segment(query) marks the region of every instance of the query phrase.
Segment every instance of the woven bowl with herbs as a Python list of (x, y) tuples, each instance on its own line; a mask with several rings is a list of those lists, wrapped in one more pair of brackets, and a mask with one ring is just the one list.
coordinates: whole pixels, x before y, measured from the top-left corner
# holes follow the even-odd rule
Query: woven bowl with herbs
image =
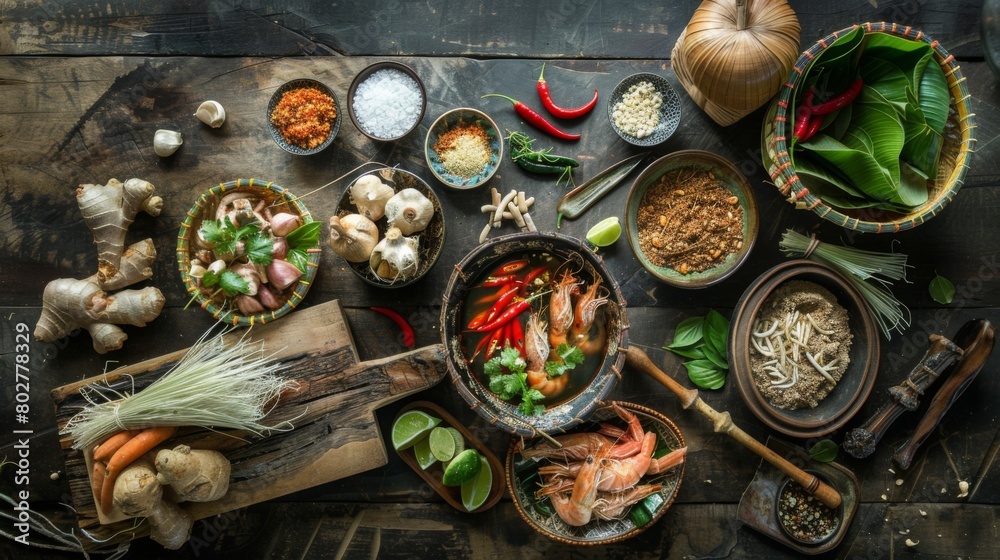
[(245, 326), (272, 321), (292, 311), (306, 295), (316, 274), (321, 253), (319, 238), (321, 223), (315, 221), (299, 199), (279, 185), (250, 178), (219, 184), (199, 196), (181, 224), (176, 253), (181, 278), (192, 299), (222, 323)]
[(763, 162), (780, 193), (798, 208), (811, 210), (820, 216), (851, 230), (879, 233), (911, 229), (938, 214), (960, 190), (973, 152), (975, 121), (968, 87), (956, 61), (939, 43), (917, 29), (882, 22), (857, 25), (834, 32), (818, 41), (801, 55), (765, 118), (762, 137)]

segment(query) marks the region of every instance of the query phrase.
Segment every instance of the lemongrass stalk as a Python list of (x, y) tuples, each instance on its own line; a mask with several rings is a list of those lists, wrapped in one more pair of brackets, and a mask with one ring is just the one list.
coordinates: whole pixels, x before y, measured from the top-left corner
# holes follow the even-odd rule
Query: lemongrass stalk
[(113, 400), (99, 392), (98, 387), (84, 388), (81, 393), (89, 404), (71, 418), (60, 434), (72, 436), (74, 449), (84, 449), (121, 430), (163, 426), (189, 426), (238, 429), (261, 435), (273, 430), (288, 430), (293, 426), (287, 421), (270, 427), (261, 423), (281, 393), (297, 384), (276, 374), (286, 367), (264, 353), (263, 342), (251, 342), (245, 337), (228, 345), (223, 339), (225, 332), (209, 338), (209, 330), (169, 372), (142, 390)]
[[(844, 277), (858, 290), (875, 313), (875, 317), (881, 329), (887, 338), (891, 338), (891, 331), (896, 330), (900, 332), (910, 325), (910, 312), (890, 291), (891, 280), (905, 280), (906, 264), (907, 258), (906, 254), (876, 252), (828, 244), (789, 229), (783, 235), (779, 247), (788, 256), (810, 258), (828, 265), (844, 273)], [(879, 284), (870, 284), (867, 280), (873, 280)]]

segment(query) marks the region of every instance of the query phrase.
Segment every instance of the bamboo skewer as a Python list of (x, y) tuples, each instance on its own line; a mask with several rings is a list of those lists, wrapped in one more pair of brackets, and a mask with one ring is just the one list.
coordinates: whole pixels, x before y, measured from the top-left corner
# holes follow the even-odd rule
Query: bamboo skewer
[(727, 434), (797, 482), (810, 494), (832, 509), (841, 506), (842, 498), (839, 492), (813, 475), (804, 471), (779, 455), (758, 441), (734, 424), (729, 413), (725, 411), (719, 412), (703, 401), (700, 397), (697, 390), (685, 388), (653, 364), (646, 353), (637, 347), (629, 347), (626, 351), (626, 364), (648, 375), (665, 386), (680, 399), (683, 408), (687, 409), (692, 407), (713, 421), (714, 432)]

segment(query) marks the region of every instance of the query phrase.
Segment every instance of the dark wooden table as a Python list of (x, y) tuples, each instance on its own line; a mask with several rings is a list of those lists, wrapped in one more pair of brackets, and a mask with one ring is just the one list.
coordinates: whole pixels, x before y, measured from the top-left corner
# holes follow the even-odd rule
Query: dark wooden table
[[(976, 153), (963, 190), (940, 216), (912, 231), (891, 235), (855, 235), (789, 206), (769, 183), (758, 154), (762, 110), (727, 128), (718, 127), (683, 94), (668, 61), (670, 50), (698, 2), (556, 0), (551, 2), (296, 2), (47, 2), (28, 0), (0, 6), (0, 314), (3, 318), (0, 456), (14, 457), (14, 328), (38, 320), (43, 285), (54, 278), (91, 275), (97, 256), (74, 200), (76, 185), (139, 177), (153, 182), (166, 201), (161, 217), (140, 216), (129, 238), (152, 237), (159, 253), (152, 281), (168, 300), (162, 315), (145, 329), (129, 328), (124, 350), (99, 357), (86, 333), (51, 345), (31, 341), (30, 505), (72, 528), (74, 516), (58, 503), (68, 500), (48, 391), (55, 387), (188, 346), (213, 322), (200, 309), (182, 310), (187, 299), (172, 258), (178, 224), (196, 196), (211, 185), (244, 176), (270, 180), (301, 193), (324, 185), (369, 160), (402, 166), (429, 181), (442, 199), (449, 241), (433, 273), (407, 290), (385, 290), (364, 285), (327, 249), (306, 306), (336, 299), (344, 306), (362, 360), (400, 353), (393, 324), (366, 309), (377, 304), (401, 309), (415, 327), (418, 346), (439, 343), (440, 296), (454, 264), (477, 244), (487, 191), (454, 192), (434, 181), (422, 158), (423, 139), (432, 120), (454, 106), (473, 106), (489, 112), (503, 129), (525, 127), (503, 102), (478, 98), (494, 90), (534, 102), (534, 80), (543, 61), (549, 61), (546, 76), (561, 100), (598, 88), (604, 99), (618, 81), (639, 70), (663, 74), (681, 93), (684, 114), (679, 130), (657, 153), (693, 148), (714, 151), (738, 165), (753, 184), (761, 218), (761, 233), (749, 260), (737, 274), (718, 286), (696, 292), (670, 288), (645, 273), (623, 240), (601, 252), (626, 296), (632, 342), (647, 350), (661, 368), (687, 384), (680, 361), (661, 350), (679, 321), (713, 307), (728, 315), (742, 292), (760, 273), (783, 260), (776, 241), (790, 226), (856, 247), (910, 254), (909, 281), (893, 288), (914, 314), (911, 328), (883, 343), (878, 385), (851, 427), (871, 414), (923, 353), (929, 333), (951, 335), (969, 319), (983, 317), (1000, 324), (1000, 151), (994, 141), (1000, 134), (998, 79), (983, 60), (979, 36), (981, 1), (869, 0), (791, 3), (801, 20), (803, 45), (855, 22), (883, 20), (923, 28), (962, 60), (978, 122)], [(195, 524), (192, 544), (173, 554), (146, 539), (135, 542), (128, 557), (327, 558), (339, 551), (346, 558), (502, 557), (789, 558), (796, 554), (740, 524), (735, 509), (760, 460), (722, 435), (651, 380), (627, 369), (612, 396), (660, 409), (680, 426), (689, 444), (688, 467), (677, 504), (652, 528), (626, 543), (596, 548), (571, 548), (545, 539), (525, 526), (508, 499), (483, 515), (460, 514), (439, 500), (391, 451), (388, 466)], [(997, 558), (1000, 492), (999, 358), (995, 356), (922, 448), (909, 471), (895, 470), (890, 449), (905, 438), (920, 411), (893, 425), (875, 455), (864, 460), (838, 457), (861, 480), (861, 506), (846, 538), (830, 558)], [(374, 143), (346, 122), (332, 147), (315, 157), (291, 157), (270, 141), (263, 115), (273, 89), (295, 77), (319, 78), (343, 97), (354, 75), (370, 63), (386, 58), (410, 64), (426, 83), (429, 105), (418, 130), (396, 143)], [(575, 128), (584, 135), (580, 143), (552, 143), (583, 162), (576, 176), (584, 179), (635, 151), (612, 133), (602, 106)], [(565, 190), (505, 162), (490, 183), (501, 190), (523, 189), (539, 201), (532, 213), (541, 230), (555, 230), (555, 203)], [(446, 382), (418, 396), (439, 403), (473, 428), (502, 457), (510, 437), (485, 426)], [(703, 396), (761, 441), (773, 434), (745, 408), (732, 382)], [(622, 187), (577, 221), (565, 222), (560, 232), (579, 237), (604, 216), (621, 215), (628, 187)], [(152, 154), (153, 132), (160, 127), (183, 131), (184, 146), (165, 160)], [(211, 130), (190, 116), (206, 98), (221, 101), (229, 116), (223, 128)], [(319, 218), (332, 215), (347, 178), (307, 198), (309, 207)], [(954, 302), (944, 307), (932, 301), (926, 288), (936, 272), (950, 278), (959, 289)], [(52, 554), (3, 541), (0, 558), (49, 558)], [(19, 488), (9, 464), (0, 471), (0, 492)], [(402, 401), (378, 413), (384, 435)], [(958, 480), (970, 482), (969, 496), (958, 498)]]

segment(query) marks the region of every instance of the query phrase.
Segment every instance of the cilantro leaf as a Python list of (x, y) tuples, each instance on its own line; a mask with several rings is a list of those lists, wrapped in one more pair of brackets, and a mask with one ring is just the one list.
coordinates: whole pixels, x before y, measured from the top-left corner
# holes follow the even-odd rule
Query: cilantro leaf
[(245, 243), (245, 253), (247, 257), (252, 263), (266, 266), (272, 262), (273, 258), (273, 240), (267, 236), (258, 231), (255, 235), (250, 236)]
[(549, 361), (545, 363), (545, 370), (549, 378), (557, 377), (562, 375), (567, 371), (573, 369), (585, 360), (585, 354), (578, 348), (565, 343), (561, 343), (556, 349), (556, 355), (561, 359)]
[(220, 274), (219, 279), (219, 284), (223, 291), (227, 296), (231, 297), (237, 294), (247, 294), (249, 291), (249, 283), (234, 271), (227, 269)]
[(526, 415), (540, 414), (545, 407), (536, 403), (545, 399), (543, 394), (528, 385), (526, 369), (527, 365), (517, 349), (508, 347), (501, 351), (500, 355), (488, 360), (484, 366), (484, 372), (489, 378), (489, 389), (501, 399), (510, 402), (520, 399), (519, 410)]
[(496, 357), (491, 359), (484, 364), (484, 373), (492, 379), (494, 377), (503, 374), (501, 365), (500, 364), (500, 357)]
[(202, 222), (199, 230), (199, 234), (204, 240), (214, 244), (223, 243), (232, 240), (231, 233), (220, 220), (207, 220)]
[(219, 275), (214, 272), (210, 270), (205, 272), (201, 280), (201, 284), (205, 287), (210, 288), (215, 286), (219, 284), (220, 279)]

